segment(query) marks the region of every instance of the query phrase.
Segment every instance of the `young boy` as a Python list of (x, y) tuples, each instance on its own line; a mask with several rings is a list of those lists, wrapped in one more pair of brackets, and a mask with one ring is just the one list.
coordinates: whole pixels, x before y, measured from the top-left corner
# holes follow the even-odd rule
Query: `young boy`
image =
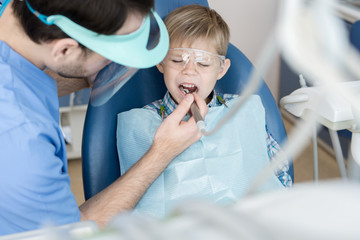
[[(157, 65), (160, 72), (164, 74), (164, 79), (168, 91), (163, 98), (148, 105), (141, 109), (136, 109), (118, 114), (118, 150), (122, 174), (134, 164), (150, 147), (156, 130), (162, 120), (169, 116), (186, 94), (196, 94), (202, 97), (209, 107), (209, 112), (205, 119), (206, 126), (208, 130), (212, 129), (216, 124), (229, 110), (238, 96), (230, 94), (217, 93), (214, 89), (216, 82), (224, 76), (230, 66), (230, 60), (224, 57), (228, 48), (229, 38), (229, 30), (227, 25), (221, 17), (215, 11), (199, 5), (189, 5), (177, 9), (168, 15), (165, 21), (170, 37), (170, 48), (163, 62)], [(169, 213), (174, 205), (183, 199), (197, 198), (204, 199), (222, 204), (234, 202), (245, 192), (251, 181), (278, 151), (279, 146), (268, 131), (265, 121), (265, 113), (259, 96), (252, 96), (235, 116), (227, 122), (221, 130), (209, 136), (204, 136), (184, 152), (173, 160), (164, 172), (151, 186), (136, 207), (135, 211), (156, 216), (163, 216)], [(263, 187), (260, 191), (279, 189), (291, 186), (292, 182), (288, 172), (288, 166), (283, 166)], [(130, 157), (135, 157), (130, 161)]]

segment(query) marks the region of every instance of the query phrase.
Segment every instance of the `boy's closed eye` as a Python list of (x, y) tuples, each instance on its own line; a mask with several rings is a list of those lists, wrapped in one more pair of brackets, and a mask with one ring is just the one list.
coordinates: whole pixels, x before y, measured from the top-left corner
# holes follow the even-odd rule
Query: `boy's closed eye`
[(175, 63), (181, 63), (184, 61), (181, 59), (172, 59), (171, 61)]
[(198, 62), (200, 63), (196, 63), (201, 67), (209, 67), (210, 65), (209, 64)]

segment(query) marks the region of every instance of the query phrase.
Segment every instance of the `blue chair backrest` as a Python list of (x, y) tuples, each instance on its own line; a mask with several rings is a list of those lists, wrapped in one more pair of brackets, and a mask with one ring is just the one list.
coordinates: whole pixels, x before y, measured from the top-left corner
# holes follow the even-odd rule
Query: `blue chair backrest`
[[(360, 54), (360, 20), (357, 21), (351, 25), (349, 35), (349, 39), (351, 44), (357, 49), (359, 54)], [(340, 130), (342, 131), (338, 131), (339, 136), (344, 138), (347, 139), (351, 139), (353, 133), (348, 130)], [(348, 154), (345, 150), (345, 156), (346, 158)], [(348, 146), (344, 146), (347, 147), (348, 149)]]
[[(155, 67), (147, 69), (139, 70), (106, 104), (96, 107), (89, 105), (86, 116), (83, 135), (82, 161), (83, 171), (83, 179), (85, 198), (86, 200), (96, 194), (116, 180), (120, 175), (120, 170), (117, 152), (116, 141), (116, 129), (117, 113), (135, 108), (143, 107), (145, 105), (163, 97), (166, 91), (162, 75)], [(229, 70), (222, 80), (218, 81), (216, 89), (224, 93), (240, 93), (244, 87), (246, 85), (253, 66), (246, 56), (234, 46), (230, 43), (229, 47), (227, 57), (231, 59), (232, 64)], [(282, 119), (275, 100), (264, 81), (258, 92), (261, 98), (266, 111), (266, 120), (273, 137), (281, 143), (286, 138), (286, 134)], [(175, 0), (155, 0), (155, 9), (163, 18), (170, 12), (178, 7), (190, 4), (197, 4), (208, 6), (207, 1)], [(289, 172), (293, 176), (292, 166)]]
[(356, 21), (358, 22), (353, 23), (350, 29), (350, 36), (349, 36), (351, 44), (360, 52), (360, 20)]

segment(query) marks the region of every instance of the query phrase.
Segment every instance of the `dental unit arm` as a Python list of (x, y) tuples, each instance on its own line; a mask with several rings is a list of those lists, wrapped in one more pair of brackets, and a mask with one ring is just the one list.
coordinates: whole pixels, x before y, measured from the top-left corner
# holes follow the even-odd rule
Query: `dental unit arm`
[[(336, 131), (346, 129), (352, 132), (351, 145), (351, 154), (356, 163), (360, 166), (360, 121), (359, 114), (357, 114), (352, 106), (352, 104), (344, 99), (328, 94), (323, 94), (327, 91), (323, 87), (319, 86), (313, 87), (303, 87), (293, 91), (290, 95), (283, 97), (280, 101), (280, 106), (287, 110), (290, 113), (297, 117), (300, 117), (306, 120), (308, 111), (311, 111), (317, 113), (319, 123), (332, 130)], [(351, 81), (353, 82), (340, 83), (340, 85), (346, 85), (360, 94), (360, 81)]]

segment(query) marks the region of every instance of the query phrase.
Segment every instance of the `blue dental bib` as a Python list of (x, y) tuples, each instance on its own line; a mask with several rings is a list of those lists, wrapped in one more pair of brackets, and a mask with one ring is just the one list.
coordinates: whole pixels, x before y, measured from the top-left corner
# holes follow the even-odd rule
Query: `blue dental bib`
[[(156, 217), (164, 217), (181, 201), (192, 199), (199, 199), (221, 204), (230, 204), (241, 198), (255, 177), (269, 162), (266, 139), (267, 135), (265, 128), (265, 112), (259, 96), (253, 94), (243, 106), (220, 130), (209, 136), (204, 136), (172, 161), (162, 174), (155, 180), (134, 209), (135, 212), (144, 213)], [(121, 171), (122, 175), (145, 154), (152, 144), (155, 133), (162, 121), (160, 116), (151, 110), (143, 109), (132, 109), (132, 110), (118, 114), (117, 143)], [(205, 120), (207, 131), (213, 129), (217, 122), (227, 114), (238, 99), (233, 99), (226, 104), (230, 107), (221, 106), (210, 108)], [(259, 190), (260, 192), (285, 188), (274, 174)]]

